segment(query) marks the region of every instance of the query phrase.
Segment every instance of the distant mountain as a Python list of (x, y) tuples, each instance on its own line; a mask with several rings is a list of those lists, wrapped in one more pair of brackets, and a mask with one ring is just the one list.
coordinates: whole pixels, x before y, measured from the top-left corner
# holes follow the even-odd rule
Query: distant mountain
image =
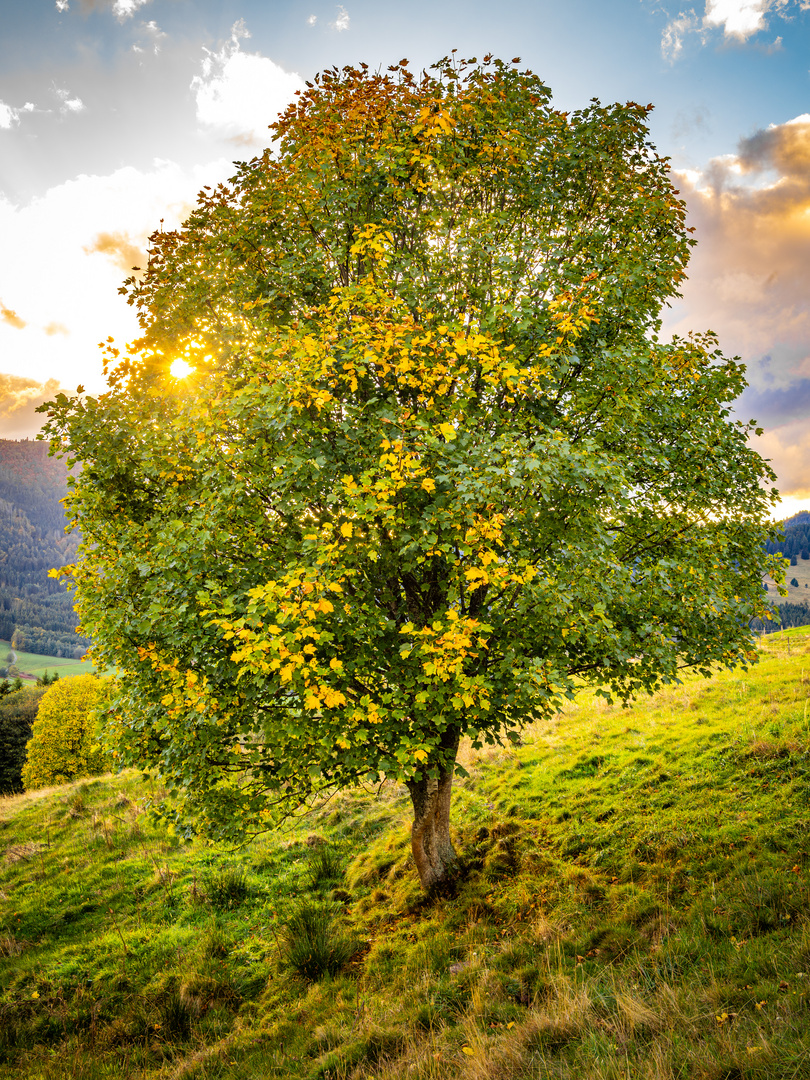
[(790, 561), (791, 566), (798, 569), (788, 571), (786, 580), (796, 583), (796, 587), (788, 588), (788, 598), (778, 598), (771, 604), (776, 610), (776, 617), (772, 622), (764, 623), (760, 620), (755, 620), (751, 628), (768, 633), (784, 628), (810, 625), (810, 605), (803, 597), (808, 594), (799, 589), (803, 582), (807, 583), (807, 569), (810, 565), (810, 511), (801, 511), (782, 522), (783, 539), (779, 541), (768, 541), (765, 547), (770, 554), (780, 553)]
[(772, 554), (780, 552), (788, 559), (801, 555), (802, 551), (810, 551), (810, 511), (801, 511), (782, 522), (781, 527), (784, 533), (784, 539), (777, 542), (770, 541), (766, 545), (767, 551)]
[(789, 518), (786, 519), (781, 523), (784, 528), (795, 525), (805, 525), (810, 524), (810, 511), (804, 510), (797, 513)]
[(77, 621), (71, 598), (63, 584), (48, 577), (48, 571), (73, 561), (79, 540), (77, 532), (65, 536), (66, 517), (61, 501), (67, 493), (67, 470), (63, 461), (48, 457), (48, 446), (44, 442), (0, 440), (0, 639), (11, 640), (17, 650), (53, 656), (81, 656), (90, 644), (89, 639), (76, 634)]

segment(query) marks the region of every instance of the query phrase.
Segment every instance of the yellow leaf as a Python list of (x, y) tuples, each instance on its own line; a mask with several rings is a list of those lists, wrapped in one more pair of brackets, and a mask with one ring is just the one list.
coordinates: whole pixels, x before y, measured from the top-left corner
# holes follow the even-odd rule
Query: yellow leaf
[(474, 1051), (471, 1047), (467, 1046), (463, 1046), (462, 1051), (466, 1054), (470, 1056), (474, 1056)]
[(340, 531), (343, 536), (347, 538), (351, 537), (353, 531), (352, 524), (348, 522), (344, 522), (340, 527)]
[(452, 425), (445, 422), (440, 425), (439, 429), (444, 437), (448, 442), (453, 441), (456, 437), (456, 432)]

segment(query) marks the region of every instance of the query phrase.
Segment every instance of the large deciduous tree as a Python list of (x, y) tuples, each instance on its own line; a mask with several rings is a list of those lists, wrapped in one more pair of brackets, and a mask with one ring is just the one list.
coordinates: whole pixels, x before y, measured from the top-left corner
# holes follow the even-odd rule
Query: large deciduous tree
[[(455, 859), (449, 828), (452, 777), (459, 741), (492, 742), (554, 712), (579, 686), (591, 684), (623, 700), (677, 678), (680, 668), (751, 662), (750, 619), (764, 615), (765, 540), (773, 474), (747, 442), (751, 427), (734, 420), (727, 405), (745, 386), (742, 367), (722, 357), (711, 334), (661, 343), (659, 312), (683, 279), (691, 241), (667, 165), (648, 141), (647, 106), (598, 104), (570, 114), (553, 109), (548, 88), (531, 72), (488, 58), (482, 64), (445, 61), (415, 78), (404, 61), (384, 74), (351, 68), (324, 72), (272, 126), (274, 146), (213, 190), (205, 189), (181, 230), (154, 233), (146, 276), (123, 287), (140, 316), (143, 336), (122, 354), (108, 345), (108, 390), (97, 397), (59, 397), (49, 407), (52, 445), (84, 463), (70, 500), (84, 537), (81, 559), (69, 570), (96, 657), (120, 672), (118, 743), (124, 761), (157, 768), (177, 796), (179, 809), (216, 837), (267, 827), (276, 813), (325, 789), (383, 776), (405, 783), (413, 802), (412, 856), (426, 889), (442, 881)], [(180, 358), (194, 369), (181, 380), (170, 373)]]

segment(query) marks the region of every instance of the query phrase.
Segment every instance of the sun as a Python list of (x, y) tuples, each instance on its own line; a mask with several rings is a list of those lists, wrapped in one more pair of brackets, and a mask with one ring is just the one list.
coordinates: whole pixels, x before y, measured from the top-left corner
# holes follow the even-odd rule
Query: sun
[(184, 360), (179, 358), (171, 363), (170, 372), (175, 379), (183, 379), (195, 371), (195, 369)]

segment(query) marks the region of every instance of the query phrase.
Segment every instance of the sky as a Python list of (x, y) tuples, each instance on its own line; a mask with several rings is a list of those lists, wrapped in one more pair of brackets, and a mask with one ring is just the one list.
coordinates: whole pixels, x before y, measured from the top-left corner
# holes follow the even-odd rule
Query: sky
[(742, 419), (757, 418), (765, 433), (754, 445), (773, 464), (782, 498), (778, 517), (810, 508), (810, 0), (633, 0), (411, 0), (406, 4), (350, 0), (96, 0), (0, 0), (0, 438), (33, 437), (40, 423), (33, 409), (60, 389), (103, 389), (99, 342), (112, 335), (121, 344), (137, 336), (136, 317), (117, 290), (133, 266), (145, 266), (147, 239), (162, 220), (166, 229), (181, 223), (202, 187), (229, 178), (235, 160), (248, 160), (268, 144), (267, 127), (305, 81), (326, 67), (363, 62), (376, 69), (407, 57), (415, 71), (456, 50), (461, 57), (518, 57), (552, 88), (554, 105), (569, 110), (592, 100), (652, 102), (651, 133), (659, 152), (668, 157), (698, 241), (682, 295), (664, 314), (663, 336), (712, 329), (724, 353), (744, 361), (750, 386), (734, 408)]

